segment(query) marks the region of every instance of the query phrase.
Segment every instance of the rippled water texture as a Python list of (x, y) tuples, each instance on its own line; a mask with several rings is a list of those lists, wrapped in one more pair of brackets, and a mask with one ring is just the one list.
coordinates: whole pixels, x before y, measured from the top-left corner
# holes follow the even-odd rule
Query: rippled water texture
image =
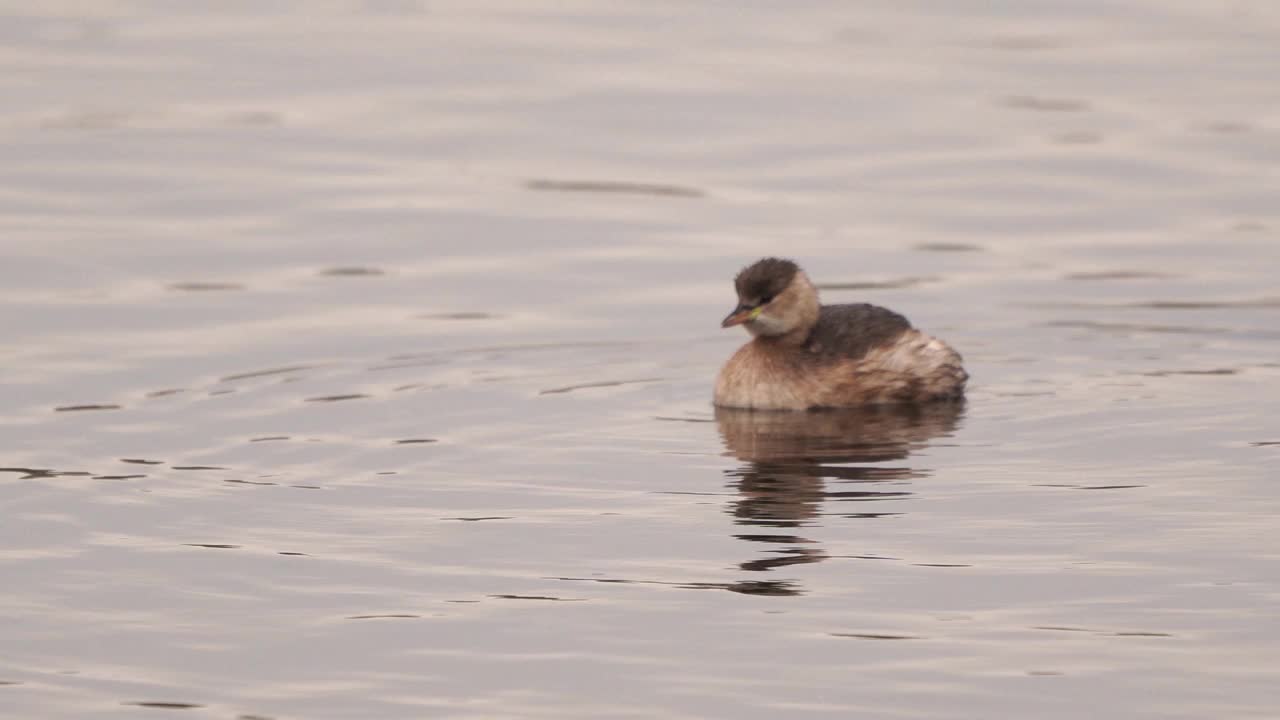
[[(6, 718), (990, 718), (1275, 718), (1280, 711), (1280, 391), (1280, 8), (1262, 0), (692, 3), (334, 1), (202, 3), (122, 1), (97, 3), (5, 3), (0, 13), (0, 322), (5, 332), (0, 379), (0, 716)], [(965, 407), (787, 416), (713, 411), (710, 380), (744, 335), (716, 327), (733, 302), (730, 277), (744, 262), (775, 252), (800, 259), (830, 301), (884, 303), (962, 350), (974, 380)]]

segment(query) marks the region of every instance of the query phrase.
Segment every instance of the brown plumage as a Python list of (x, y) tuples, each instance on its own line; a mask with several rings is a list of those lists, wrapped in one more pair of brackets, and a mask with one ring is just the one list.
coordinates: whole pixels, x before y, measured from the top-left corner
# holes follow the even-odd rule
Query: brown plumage
[(796, 410), (895, 403), (918, 403), (962, 398), (967, 376), (958, 353), (941, 341), (916, 330), (902, 315), (870, 304), (820, 305), (816, 287), (793, 261), (767, 257), (742, 270), (734, 280), (739, 302), (721, 326), (743, 325), (755, 338), (737, 351), (720, 371), (715, 387), (715, 404), (724, 407)]

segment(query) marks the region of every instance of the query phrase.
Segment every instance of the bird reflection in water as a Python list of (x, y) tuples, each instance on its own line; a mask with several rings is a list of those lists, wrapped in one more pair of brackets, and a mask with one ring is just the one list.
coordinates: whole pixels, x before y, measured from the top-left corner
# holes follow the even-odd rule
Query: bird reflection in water
[[(898, 513), (872, 511), (868, 505), (856, 512), (849, 506), (823, 504), (879, 501), (910, 496), (900, 483), (925, 474), (908, 466), (886, 467), (878, 464), (904, 459), (936, 438), (952, 434), (963, 415), (962, 403), (937, 403), (918, 406), (888, 406), (812, 412), (775, 412), (717, 408), (715, 417), (728, 453), (744, 463), (727, 473), (738, 494), (727, 509), (736, 524), (759, 530), (735, 535), (741, 540), (778, 546), (765, 557), (740, 563), (742, 571), (762, 572), (793, 565), (818, 562), (828, 557), (817, 542), (789, 530), (815, 525), (820, 516), (871, 518)], [(756, 580), (730, 584), (727, 589), (748, 594), (797, 595), (804, 591), (793, 582)]]

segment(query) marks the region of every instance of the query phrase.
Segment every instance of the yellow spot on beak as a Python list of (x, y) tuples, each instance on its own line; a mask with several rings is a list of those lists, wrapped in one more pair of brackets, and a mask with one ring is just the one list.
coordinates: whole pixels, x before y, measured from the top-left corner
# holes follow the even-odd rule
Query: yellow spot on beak
[(757, 318), (762, 312), (763, 308), (761, 307), (756, 307), (749, 313), (749, 318), (753, 320)]

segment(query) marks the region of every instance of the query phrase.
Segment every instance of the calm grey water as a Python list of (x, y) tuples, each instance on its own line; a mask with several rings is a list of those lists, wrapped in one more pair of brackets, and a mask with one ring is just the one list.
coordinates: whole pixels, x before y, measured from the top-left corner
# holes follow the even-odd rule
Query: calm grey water
[[(1280, 7), (1262, 0), (1098, 0), (728, 3), (462, 2), (6, 3), (0, 13), (0, 426), (0, 718), (1271, 718), (1280, 717), (1280, 286)], [(776, 417), (712, 411), (710, 380), (744, 335), (719, 329), (736, 269), (764, 253), (796, 257), (833, 300), (890, 305), (964, 352), (974, 381), (965, 408)]]

